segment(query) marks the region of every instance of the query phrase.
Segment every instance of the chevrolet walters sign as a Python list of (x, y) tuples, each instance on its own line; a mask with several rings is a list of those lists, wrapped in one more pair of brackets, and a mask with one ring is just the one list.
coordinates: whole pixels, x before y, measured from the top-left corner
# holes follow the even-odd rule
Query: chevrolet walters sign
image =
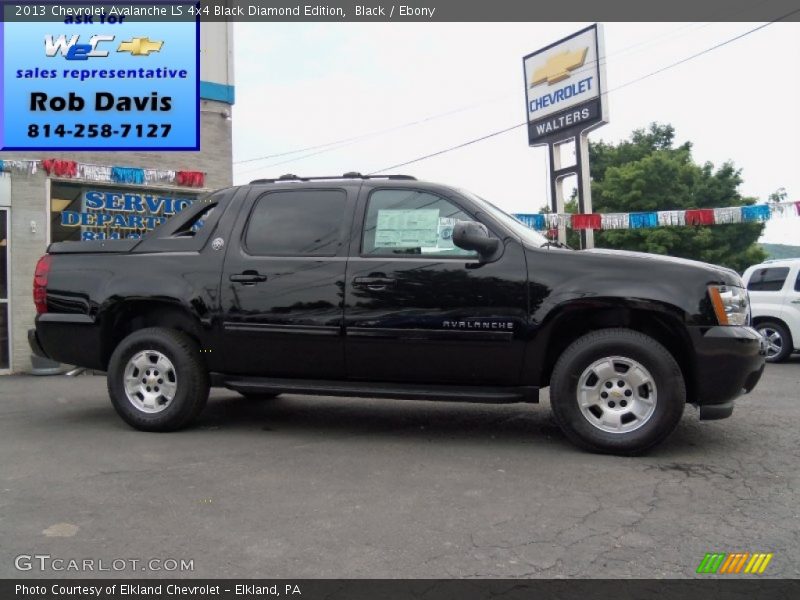
[(603, 42), (601, 25), (593, 25), (523, 58), (526, 87), (526, 99), (530, 145), (538, 145), (573, 137), (578, 133), (607, 122), (607, 103), (603, 95), (605, 83)]

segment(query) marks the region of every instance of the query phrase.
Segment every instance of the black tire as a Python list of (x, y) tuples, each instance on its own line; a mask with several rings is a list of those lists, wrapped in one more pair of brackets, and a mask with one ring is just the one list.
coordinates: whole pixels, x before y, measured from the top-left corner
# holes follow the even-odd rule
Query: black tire
[(792, 353), (794, 345), (790, 332), (786, 326), (779, 322), (775, 321), (762, 321), (755, 328), (766, 338), (770, 337), (767, 332), (776, 332), (779, 337), (781, 347), (780, 351), (772, 355), (767, 355), (766, 361), (772, 363), (784, 362)]
[[(569, 439), (580, 446), (596, 452), (626, 455), (640, 454), (664, 440), (674, 430), (681, 418), (686, 402), (685, 382), (680, 368), (672, 355), (656, 340), (641, 333), (626, 329), (605, 329), (589, 333), (572, 343), (559, 357), (551, 377), (551, 405), (556, 421)], [(615, 362), (609, 357), (617, 357), (638, 363), (648, 371), (653, 384), (640, 392), (642, 396), (656, 399), (649, 417), (641, 419), (644, 423), (621, 426), (638, 427), (630, 431), (616, 432), (605, 431), (589, 419), (593, 415), (598, 421), (603, 419), (605, 406), (589, 408), (587, 417), (579, 405), (578, 388), (579, 381), (592, 365), (608, 357), (615, 369), (626, 367), (622, 362)], [(606, 387), (608, 382), (590, 374), (585, 383), (600, 386), (586, 393), (591, 396), (596, 389), (598, 394), (605, 392), (608, 399), (598, 401), (614, 407), (613, 399), (617, 398), (616, 413), (623, 413), (622, 405), (631, 402), (624, 396), (609, 396)], [(623, 370), (618, 376), (616, 370), (612, 379), (628, 377)], [(631, 387), (632, 394), (640, 395), (637, 387)], [(612, 386), (611, 394), (617, 393)]]
[(256, 401), (262, 401), (271, 400), (276, 398), (280, 395), (279, 393), (257, 392), (238, 392), (240, 395), (249, 400)]
[[(175, 330), (155, 327), (138, 330), (123, 339), (112, 354), (107, 371), (107, 385), (113, 406), (124, 421), (135, 428), (144, 431), (172, 431), (185, 427), (197, 417), (207, 402), (209, 391), (209, 376), (195, 341), (185, 334)], [(170, 377), (175, 378), (174, 391), (171, 401), (167, 403), (163, 395), (162, 400), (166, 406), (153, 413), (146, 412), (134, 404), (134, 400), (129, 398), (125, 388), (125, 374), (128, 363), (145, 351), (158, 352), (168, 359), (173, 367)], [(152, 371), (160, 377), (165, 377), (160, 372)]]

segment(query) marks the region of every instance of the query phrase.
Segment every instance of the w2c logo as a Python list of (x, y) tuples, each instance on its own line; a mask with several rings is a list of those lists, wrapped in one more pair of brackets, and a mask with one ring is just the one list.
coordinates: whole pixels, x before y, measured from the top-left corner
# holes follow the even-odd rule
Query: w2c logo
[(114, 42), (115, 35), (94, 35), (89, 38), (89, 42), (85, 44), (79, 43), (80, 35), (73, 35), (68, 40), (66, 35), (62, 35), (55, 37), (51, 35), (47, 35), (44, 40), (45, 46), (45, 53), (47, 57), (54, 57), (59, 54), (68, 60), (86, 60), (90, 58), (95, 58), (108, 57), (110, 51), (97, 49), (99, 44), (105, 42)]

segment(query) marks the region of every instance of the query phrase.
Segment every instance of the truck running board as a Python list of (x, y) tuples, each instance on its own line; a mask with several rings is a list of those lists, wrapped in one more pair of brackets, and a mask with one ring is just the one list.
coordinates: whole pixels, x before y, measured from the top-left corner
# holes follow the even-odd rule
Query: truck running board
[(226, 388), (242, 393), (285, 393), (317, 395), (404, 399), (503, 404), (508, 403), (538, 403), (538, 388), (531, 386), (507, 387), (464, 386), (448, 385), (428, 385), (376, 382), (314, 380), (230, 376), (212, 373), (212, 385)]

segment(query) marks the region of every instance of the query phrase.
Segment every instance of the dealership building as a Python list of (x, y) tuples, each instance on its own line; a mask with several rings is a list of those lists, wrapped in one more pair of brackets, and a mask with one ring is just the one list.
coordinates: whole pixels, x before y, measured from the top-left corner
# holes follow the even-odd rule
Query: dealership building
[(232, 184), (232, 131), (231, 110), (234, 100), (232, 40), (232, 23), (202, 23), (200, 27), (200, 151), (72, 151), (0, 152), (0, 374), (30, 371), (32, 360), (26, 331), (33, 326), (36, 312), (32, 296), (32, 284), (35, 265), (50, 243), (69, 240), (114, 239), (140, 236), (208, 191)]

